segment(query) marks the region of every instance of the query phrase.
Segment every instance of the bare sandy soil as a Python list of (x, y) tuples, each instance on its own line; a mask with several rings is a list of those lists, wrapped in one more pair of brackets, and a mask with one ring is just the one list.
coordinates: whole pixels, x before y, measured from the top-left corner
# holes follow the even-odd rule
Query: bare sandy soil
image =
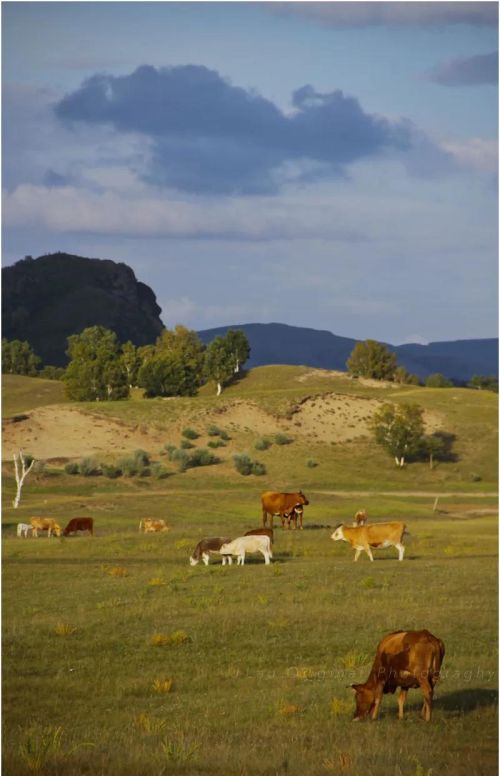
[[(140, 448), (152, 451), (161, 449), (169, 437), (177, 438), (186, 422), (177, 420), (163, 429), (152, 426), (148, 429), (144, 424), (130, 426), (120, 421), (85, 413), (72, 406), (55, 405), (38, 408), (26, 413), (16, 423), (11, 419), (4, 420), (2, 427), (2, 460), (11, 459), (13, 453), (21, 449), (43, 460), (59, 457), (71, 458), (100, 454), (122, 454)], [(278, 419), (251, 402), (238, 400), (226, 404), (213, 414), (207, 413), (203, 418), (203, 424), (217, 423), (233, 432), (252, 432), (260, 436), (285, 433), (298, 440), (314, 440), (326, 443), (354, 440), (369, 434), (369, 418), (381, 403), (376, 400), (332, 394), (326, 394), (319, 397), (312, 397), (297, 406), (290, 419)], [(429, 412), (425, 417), (427, 430), (432, 431), (441, 427), (440, 417)]]

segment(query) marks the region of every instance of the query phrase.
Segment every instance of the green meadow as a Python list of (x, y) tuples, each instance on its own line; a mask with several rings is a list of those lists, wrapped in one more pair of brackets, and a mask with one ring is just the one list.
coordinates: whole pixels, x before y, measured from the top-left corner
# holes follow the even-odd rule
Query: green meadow
[[(497, 773), (498, 655), (498, 517), (496, 493), (497, 396), (465, 389), (379, 388), (294, 367), (257, 368), (217, 400), (206, 388), (194, 399), (143, 400), (79, 407), (100, 417), (165, 429), (165, 443), (180, 444), (179, 428), (189, 424), (201, 434), (196, 444), (207, 446), (207, 425), (215, 420), (224, 429), (224, 408), (235, 402), (261, 407), (274, 419), (286, 418), (302, 399), (330, 394), (417, 402), (441, 418), (443, 429), (454, 435), (453, 459), (431, 469), (426, 462), (412, 463), (400, 472), (368, 436), (336, 444), (319, 443), (301, 426), (290, 444), (257, 451), (254, 444), (263, 435), (244, 425), (228, 427), (229, 445), (216, 450), (220, 463), (179, 473), (158, 448), (147, 451), (169, 470), (166, 479), (67, 476), (60, 463), (28, 476), (19, 509), (13, 510), (14, 483), (11, 463), (3, 463), (3, 769), (8, 776), (38, 773), (51, 775), (156, 776), (162, 774), (364, 774), (406, 776)], [(427, 628), (445, 642), (446, 652), (430, 725), (420, 720), (421, 693), (409, 692), (405, 721), (398, 721), (396, 696), (385, 696), (378, 722), (353, 723), (354, 701), (350, 684), (366, 680), (378, 641), (391, 630)], [(274, 560), (270, 567), (255, 555), (243, 566), (189, 566), (189, 554), (202, 536), (237, 536), (260, 524), (260, 491), (267, 489), (292, 490), (302, 488), (311, 502), (304, 512), (305, 531), (284, 531), (275, 524)], [(398, 563), (395, 549), (376, 551), (374, 564), (363, 554), (355, 565), (349, 545), (329, 539), (334, 526), (366, 508), (370, 520), (403, 519), (410, 530), (404, 562)], [(17, 539), (15, 525), (35, 515), (54, 516), (62, 525), (78, 514), (94, 517), (95, 537)], [(49, 403), (34, 397), (35, 380), (4, 383), (4, 416)], [(266, 464), (266, 475), (241, 477), (232, 466), (233, 452), (245, 452)], [(169, 533), (140, 535), (137, 525), (143, 517), (165, 518)], [(53, 403), (62, 401), (55, 386)]]

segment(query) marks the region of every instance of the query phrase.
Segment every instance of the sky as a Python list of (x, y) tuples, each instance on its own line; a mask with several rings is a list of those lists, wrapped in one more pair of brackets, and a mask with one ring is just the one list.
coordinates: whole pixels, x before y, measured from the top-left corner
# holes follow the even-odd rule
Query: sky
[(324, 330), (358, 339), (371, 338), (395, 344), (498, 336), (498, 7), (496, 2), (4, 2), (2, 6), (2, 264), (57, 251), (124, 262), (155, 292), (167, 328), (180, 323), (196, 330), (254, 322), (278, 322)]

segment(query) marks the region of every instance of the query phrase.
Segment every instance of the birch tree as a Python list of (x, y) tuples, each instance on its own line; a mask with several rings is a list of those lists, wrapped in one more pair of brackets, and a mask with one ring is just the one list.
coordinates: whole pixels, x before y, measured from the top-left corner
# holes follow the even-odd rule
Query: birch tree
[(13, 455), (16, 482), (17, 486), (16, 495), (13, 501), (13, 507), (17, 509), (21, 499), (21, 493), (24, 482), (27, 476), (31, 470), (36, 460), (30, 456), (25, 456), (21, 450), (16, 454)]
[(387, 403), (372, 417), (371, 426), (375, 437), (375, 441), (394, 456), (396, 466), (403, 467), (406, 458), (416, 455), (421, 449), (424, 433), (423, 408), (416, 404), (407, 404), (395, 405)]

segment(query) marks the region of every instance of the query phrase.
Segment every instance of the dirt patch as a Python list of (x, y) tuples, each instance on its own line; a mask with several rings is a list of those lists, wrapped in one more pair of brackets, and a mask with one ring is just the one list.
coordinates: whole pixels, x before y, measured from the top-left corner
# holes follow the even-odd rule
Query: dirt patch
[(94, 455), (101, 453), (127, 453), (139, 448), (151, 449), (160, 448), (164, 443), (164, 435), (151, 429), (146, 431), (139, 429), (125, 426), (120, 422), (105, 418), (97, 418), (73, 408), (60, 405), (39, 408), (29, 413), (28, 419), (21, 423), (2, 423), (2, 459), (9, 459), (20, 449), (33, 455), (38, 459), (70, 458)]

